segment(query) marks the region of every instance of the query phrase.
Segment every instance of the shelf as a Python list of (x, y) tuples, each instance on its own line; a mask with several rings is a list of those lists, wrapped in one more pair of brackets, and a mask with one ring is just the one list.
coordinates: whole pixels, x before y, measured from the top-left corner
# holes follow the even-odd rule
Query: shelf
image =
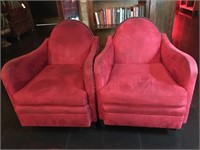
[[(131, 17), (131, 15), (134, 16), (131, 12), (131, 14), (127, 15), (127, 11), (128, 12), (130, 13), (130, 9), (133, 12), (132, 8), (138, 6), (142, 6), (144, 11), (144, 16), (146, 16), (146, 0), (141, 1), (137, 0), (124, 0), (126, 1), (118, 0), (88, 0), (87, 3), (89, 22), (90, 27), (94, 34), (95, 35), (99, 37), (99, 44), (102, 48), (105, 46), (106, 42), (108, 36), (113, 34), (115, 30), (120, 24), (119, 22), (123, 22), (121, 21)], [(121, 18), (116, 21), (116, 17), (113, 17), (113, 14), (116, 14), (116, 10), (113, 11), (113, 8), (121, 8), (127, 10), (126, 13), (127, 16), (122, 19)], [(106, 16), (106, 9), (108, 9), (109, 14)], [(103, 19), (108, 16), (109, 20), (107, 23), (107, 19)], [(95, 16), (95, 12), (97, 12), (97, 15), (98, 17)], [(125, 11), (122, 10), (124, 14), (125, 14)], [(103, 18), (102, 15), (102, 10), (103, 12)], [(97, 25), (97, 21), (98, 23), (100, 25)], [(117, 11), (118, 13), (120, 12), (118, 11)], [(138, 15), (139, 17), (139, 12)], [(111, 22), (110, 20), (111, 17)], [(104, 12), (105, 10), (105, 14)], [(111, 14), (110, 12), (111, 10)]]
[(108, 29), (112, 29), (116, 28), (119, 24), (113, 24), (111, 25), (95, 25), (94, 28), (96, 30), (101, 30)]
[(194, 7), (193, 9), (193, 6), (187, 7), (189, 6), (184, 5), (180, 5), (180, 8), (186, 9), (192, 11), (193, 11)]
[(196, 0), (180, 0), (180, 5), (178, 6), (182, 9), (188, 10), (193, 12), (194, 14), (194, 12), (200, 10), (198, 9), (199, 7), (198, 2), (200, 1)]
[(65, 11), (73, 10), (77, 10), (77, 7), (73, 7), (69, 8), (64, 8)]

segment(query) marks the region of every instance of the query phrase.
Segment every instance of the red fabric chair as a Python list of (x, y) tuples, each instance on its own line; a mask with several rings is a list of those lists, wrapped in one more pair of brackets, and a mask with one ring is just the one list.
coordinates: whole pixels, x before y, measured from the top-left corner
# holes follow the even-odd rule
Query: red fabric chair
[(165, 34), (161, 34), (153, 23), (147, 19), (143, 18), (132, 18), (123, 22), (116, 30), (114, 35), (108, 37), (106, 46), (100, 54), (96, 57), (94, 66), (96, 85), (96, 89), (99, 115), (106, 125), (142, 126), (143, 127), (173, 128), (177, 129), (181, 128), (183, 123), (186, 123), (188, 116), (197, 75), (197, 67), (196, 63), (192, 57), (174, 47), (170, 42)]
[(94, 58), (98, 48), (98, 38), (93, 35), (89, 28), (80, 22), (69, 20), (61, 23), (54, 28), (49, 38), (45, 40), (41, 46), (32, 52), (28, 54), (12, 60), (5, 64), (2, 70), (2, 80), (12, 103), (22, 126), (58, 126), (89, 127), (92, 121), (96, 121), (97, 119), (96, 113), (95, 94), (93, 66)]

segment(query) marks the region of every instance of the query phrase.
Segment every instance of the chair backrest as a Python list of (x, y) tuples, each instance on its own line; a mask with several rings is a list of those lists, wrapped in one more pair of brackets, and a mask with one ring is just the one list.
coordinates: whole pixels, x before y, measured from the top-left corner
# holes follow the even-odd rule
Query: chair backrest
[(83, 66), (85, 60), (90, 51), (90, 47), (91, 47), (94, 36), (89, 28), (85, 25), (79, 21), (72, 20), (68, 20), (62, 22), (54, 28), (50, 36), (48, 46), (48, 63), (51, 64), (77, 64)]
[(160, 33), (154, 24), (149, 20), (145, 18), (130, 18), (125, 21), (121, 24), (119, 26), (116, 30), (114, 35), (113, 36), (113, 42), (115, 50), (115, 63), (153, 63), (160, 62), (160, 53), (161, 35)]

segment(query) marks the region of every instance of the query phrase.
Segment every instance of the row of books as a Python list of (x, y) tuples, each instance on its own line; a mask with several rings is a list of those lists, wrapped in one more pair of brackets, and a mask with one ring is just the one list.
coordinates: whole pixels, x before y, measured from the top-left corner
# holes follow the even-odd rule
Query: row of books
[(112, 8), (100, 9), (102, 10), (96, 11), (94, 12), (96, 23), (96, 25), (104, 25), (119, 24), (125, 20), (131, 17), (144, 17), (144, 5), (134, 5), (136, 6), (128, 7)]

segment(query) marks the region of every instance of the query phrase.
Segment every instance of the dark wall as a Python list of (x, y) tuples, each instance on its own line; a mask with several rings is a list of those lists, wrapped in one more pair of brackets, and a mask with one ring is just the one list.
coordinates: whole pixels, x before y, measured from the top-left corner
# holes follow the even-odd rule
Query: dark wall
[(176, 1), (172, 0), (147, 0), (150, 1), (150, 11), (149, 18), (156, 24), (160, 31), (166, 33), (167, 35), (170, 40), (172, 39), (172, 33), (173, 25), (175, 14), (176, 5)]
[(56, 3), (56, 1), (29, 1), (29, 3), (31, 10), (33, 18), (44, 18), (57, 17), (58, 15)]

